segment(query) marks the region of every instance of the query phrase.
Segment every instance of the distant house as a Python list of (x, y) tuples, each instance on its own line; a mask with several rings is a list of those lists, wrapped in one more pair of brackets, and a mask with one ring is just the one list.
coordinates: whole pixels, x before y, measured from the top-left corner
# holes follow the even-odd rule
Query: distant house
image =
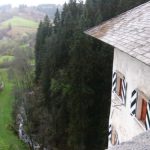
[(116, 145), (131, 139), (137, 135), (145, 131), (150, 129), (150, 1), (146, 3), (135, 8), (101, 24), (87, 31), (85, 33), (100, 40), (113, 46), (114, 48), (114, 53), (112, 83), (112, 89), (111, 108), (109, 120), (109, 146)]

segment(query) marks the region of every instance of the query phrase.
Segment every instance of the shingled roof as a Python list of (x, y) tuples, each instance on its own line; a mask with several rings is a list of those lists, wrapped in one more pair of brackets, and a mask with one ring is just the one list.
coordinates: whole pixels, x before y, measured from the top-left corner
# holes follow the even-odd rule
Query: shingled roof
[(96, 38), (113, 46), (128, 54), (145, 63), (149, 65), (150, 65), (150, 1), (148, 2), (122, 14), (103, 23), (97, 26), (86, 31), (85, 33)]

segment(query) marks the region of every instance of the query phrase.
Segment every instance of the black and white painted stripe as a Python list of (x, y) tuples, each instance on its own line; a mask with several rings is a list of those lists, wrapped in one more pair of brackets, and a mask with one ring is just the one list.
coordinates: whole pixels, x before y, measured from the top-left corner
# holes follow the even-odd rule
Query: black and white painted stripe
[(121, 92), (122, 102), (124, 104), (126, 104), (126, 99), (127, 87), (127, 83), (125, 79), (123, 79), (122, 82), (122, 88)]
[(116, 91), (117, 83), (117, 73), (115, 72), (113, 73), (112, 84), (112, 91), (115, 92)]
[(146, 130), (149, 130), (150, 128), (150, 104), (148, 102), (147, 106), (147, 110), (146, 119), (145, 127), (146, 125)]
[(135, 89), (132, 93), (131, 98), (131, 107), (130, 105), (131, 111), (131, 115), (135, 116), (136, 114), (136, 109), (137, 103), (138, 93)]
[(112, 134), (112, 126), (113, 125), (109, 124), (109, 131), (108, 136), (109, 140), (111, 140)]

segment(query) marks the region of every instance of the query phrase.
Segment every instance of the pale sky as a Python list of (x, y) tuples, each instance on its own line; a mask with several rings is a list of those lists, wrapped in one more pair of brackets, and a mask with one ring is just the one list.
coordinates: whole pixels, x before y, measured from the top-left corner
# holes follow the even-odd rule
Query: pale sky
[(29, 6), (33, 6), (34, 5), (35, 6), (39, 4), (63, 4), (66, 2), (64, 1), (68, 2), (70, 0), (0, 0), (0, 5), (8, 4), (12, 4), (12, 6), (18, 6), (20, 4), (25, 4)]

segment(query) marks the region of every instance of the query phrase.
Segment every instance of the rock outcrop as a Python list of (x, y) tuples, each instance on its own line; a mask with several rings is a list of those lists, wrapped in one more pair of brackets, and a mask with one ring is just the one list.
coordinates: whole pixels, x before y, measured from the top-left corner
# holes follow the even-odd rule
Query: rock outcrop
[(146, 132), (135, 137), (134, 137), (132, 141), (125, 142), (120, 144), (120, 145), (109, 148), (108, 150), (150, 150), (150, 131)]

